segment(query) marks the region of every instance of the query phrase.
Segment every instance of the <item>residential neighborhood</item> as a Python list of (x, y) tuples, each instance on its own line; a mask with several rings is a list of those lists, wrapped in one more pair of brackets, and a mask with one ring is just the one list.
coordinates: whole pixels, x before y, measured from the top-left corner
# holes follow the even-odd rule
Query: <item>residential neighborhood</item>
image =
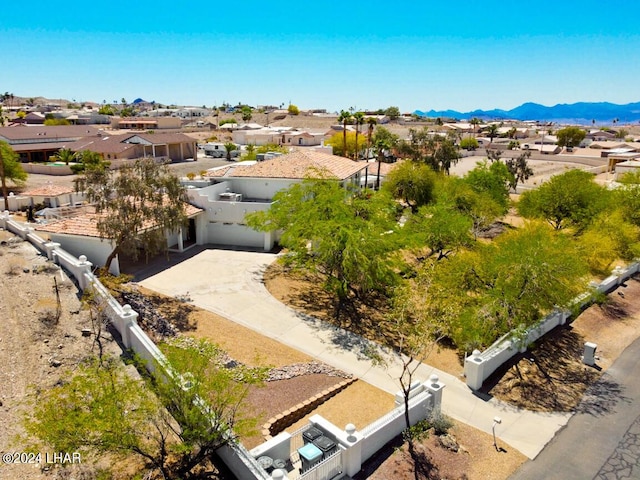
[[(390, 463), (380, 467), (376, 454), (393, 458), (386, 445), (398, 439), (432, 452), (430, 462), (452, 475), (475, 471), (466, 478), (532, 478), (546, 475), (536, 458), (552, 458), (558, 441), (583, 422), (578, 406), (584, 396), (640, 333), (640, 325), (621, 332), (612, 327), (593, 334), (583, 325), (607, 302), (630, 302), (637, 281), (640, 232), (634, 211), (640, 163), (640, 128), (632, 124), (586, 125), (485, 118), (430, 118), (388, 110), (327, 112), (322, 109), (302, 111), (292, 108), (167, 106), (141, 100), (98, 104), (15, 99), (8, 106), (5, 94), (1, 132), (4, 213), (0, 219), (3, 247), (23, 242), (80, 290), (98, 295), (116, 344), (142, 358), (142, 369), (172, 377), (172, 341), (215, 341), (228, 350), (229, 364), (253, 367), (258, 350), (277, 366), (281, 357), (306, 359), (294, 367), (303, 373), (271, 380), (280, 366), (268, 374), (270, 401), (254, 403), (259, 394), (249, 381), (239, 402), (249, 402), (259, 423), (259, 431), (203, 443), (200, 468), (229, 469), (228, 478), (290, 479), (389, 478)], [(568, 368), (554, 358), (549, 367), (559, 376), (580, 373), (584, 379), (549, 408), (530, 403), (549, 388), (530, 368), (542, 371), (546, 347), (578, 331)], [(176, 301), (200, 312), (195, 337), (182, 318), (157, 320), (154, 309)], [(573, 209), (549, 212), (540, 193), (563, 196)], [(449, 421), (457, 431), (493, 439), (495, 450), (447, 432)], [(179, 391), (193, 393), (192, 406), (209, 401), (210, 391), (181, 386)], [(439, 444), (406, 435), (426, 424)], [(210, 315), (225, 320), (226, 329), (206, 335)], [(634, 305), (623, 303), (618, 312), (639, 324)], [(180, 465), (163, 456), (157, 471), (176, 472)], [(6, 278), (16, 279), (29, 272), (7, 264)], [(353, 408), (362, 394), (371, 399), (369, 408)], [(409, 475), (416, 456), (398, 460)], [(466, 269), (475, 272), (481, 282), (465, 284)], [(629, 422), (613, 413), (610, 420), (621, 430)], [(495, 477), (485, 476), (498, 462), (505, 473)], [(239, 352), (243, 337), (257, 352)], [(589, 466), (596, 475), (611, 459)], [(486, 310), (494, 301), (509, 305), (504, 309)], [(164, 297), (155, 308), (145, 295)], [(471, 459), (463, 461), (454, 455), (463, 448)], [(123, 279), (127, 287), (112, 286), (110, 278)], [(167, 406), (178, 422), (181, 407)], [(539, 276), (547, 280), (532, 287), (528, 280)], [(15, 253), (8, 249), (1, 258), (13, 261)], [(146, 187), (163, 176), (154, 193)], [(82, 334), (93, 338), (95, 331), (83, 326)], [(37, 432), (42, 418), (29, 424)], [(485, 315), (485, 325), (472, 319)]]

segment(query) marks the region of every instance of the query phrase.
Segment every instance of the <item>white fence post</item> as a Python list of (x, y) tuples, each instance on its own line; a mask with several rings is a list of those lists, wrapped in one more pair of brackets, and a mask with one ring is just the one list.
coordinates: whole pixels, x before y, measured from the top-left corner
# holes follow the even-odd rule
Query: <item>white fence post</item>
[(122, 313), (117, 314), (120, 318), (119, 321), (122, 326), (121, 334), (123, 343), (127, 348), (131, 348), (131, 332), (130, 332), (132, 325), (137, 323), (137, 319), (139, 314), (135, 311), (132, 308), (129, 304), (125, 304), (122, 308)]
[(86, 274), (91, 274), (92, 263), (88, 261), (86, 255), (81, 255), (78, 259), (78, 269), (79, 271), (77, 277), (76, 277), (79, 283), (80, 288), (84, 291), (89, 285), (89, 280)]
[(432, 395), (433, 401), (433, 411), (437, 412), (441, 412), (442, 397), (443, 391), (445, 384), (439, 381), (439, 377), (433, 373), (427, 382), (424, 383), (425, 389), (429, 391)]
[(48, 259), (55, 262), (54, 255), (54, 251), (59, 248), (61, 247), (60, 243), (52, 242), (48, 242), (44, 244), (44, 246), (46, 253)]
[(10, 219), (10, 215), (8, 210), (4, 210), (0, 215), (0, 227), (8, 231), (7, 227), (7, 223)]
[(361, 470), (362, 464), (362, 443), (363, 437), (360, 433), (356, 431), (356, 427), (352, 424), (347, 424), (345, 428), (345, 436), (340, 439), (345, 449), (342, 454), (342, 465), (344, 473), (352, 477)]
[(481, 387), (484, 380), (483, 376), (484, 366), (484, 360), (481, 355), (480, 351), (476, 349), (473, 351), (472, 355), (466, 358), (465, 362), (464, 371), (466, 378), (466, 382), (469, 387), (474, 390), (477, 390)]

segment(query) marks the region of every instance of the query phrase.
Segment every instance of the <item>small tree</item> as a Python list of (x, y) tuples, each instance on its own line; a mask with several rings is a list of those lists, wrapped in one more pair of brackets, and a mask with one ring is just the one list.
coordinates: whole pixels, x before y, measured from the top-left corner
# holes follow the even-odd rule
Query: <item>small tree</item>
[(4, 200), (4, 209), (9, 210), (8, 201), (8, 193), (7, 180), (11, 180), (15, 184), (19, 186), (24, 185), (28, 175), (22, 168), (18, 156), (8, 143), (0, 140), (0, 183)]
[(379, 192), (363, 194), (342, 188), (337, 180), (329, 177), (326, 171), (313, 172), (314, 176), (277, 193), (269, 211), (249, 214), (244, 218), (248, 226), (260, 231), (283, 230), (280, 243), (290, 250), (284, 260), (288, 263), (316, 274), (324, 281), (325, 289), (336, 296), (336, 315), (340, 314), (345, 303), (352, 297), (365, 298), (375, 291), (384, 291), (397, 281), (390, 256), (394, 250), (396, 237), (393, 233), (397, 227), (395, 219), (395, 202)]
[(414, 471), (415, 479), (425, 478), (421, 472), (425, 462), (429, 462), (429, 458), (415, 448), (415, 443), (428, 435), (428, 431), (424, 422), (420, 422), (413, 426), (411, 424), (409, 405), (416, 372), (420, 366), (444, 337), (444, 330), (438, 321), (439, 317), (426, 316), (423, 299), (416, 292), (414, 288), (407, 286), (395, 289), (392, 301), (392, 307), (389, 316), (394, 327), (392, 332), (397, 341), (395, 348), (396, 358), (401, 362), (401, 370), (398, 379), (403, 397), (405, 428), (402, 436), (408, 445), (409, 453), (414, 463)]
[(92, 359), (80, 365), (69, 380), (50, 389), (38, 392), (25, 422), (26, 432), (38, 439), (43, 445), (56, 451), (77, 452), (100, 455), (108, 454), (120, 457), (133, 454), (143, 458), (151, 468), (159, 470), (163, 478), (172, 479), (200, 478), (194, 471), (195, 467), (204, 463), (221, 446), (253, 431), (255, 420), (244, 410), (243, 405), (249, 386), (263, 382), (265, 370), (261, 368), (236, 367), (228, 369), (219, 365), (220, 350), (216, 346), (203, 341), (194, 345), (164, 346), (173, 374), (147, 384), (126, 374), (120, 361), (114, 358)]
[(288, 109), (287, 109), (289, 114), (292, 115), (299, 115), (300, 111), (299, 109), (296, 105), (290, 104), (289, 103)]
[(531, 155), (530, 151), (522, 153), (515, 158), (511, 158), (504, 161), (511, 176), (510, 188), (515, 192), (518, 183), (523, 183), (534, 174), (533, 169), (528, 164), (528, 160)]
[(460, 148), (467, 150), (476, 150), (479, 146), (477, 139), (474, 137), (464, 137), (460, 142)]
[(557, 144), (561, 147), (568, 147), (570, 148), (579, 145), (581, 141), (585, 138), (586, 133), (583, 129), (574, 126), (571, 126), (560, 129), (556, 132)]
[[(343, 156), (349, 158), (354, 158), (360, 151), (364, 150), (366, 146), (365, 139), (361, 136), (357, 137), (355, 132), (346, 132), (342, 134), (338, 133), (333, 135), (325, 141), (325, 145), (333, 147), (333, 151), (334, 155)], [(343, 150), (346, 141), (346, 150)]]
[(470, 246), (472, 242), (471, 234), (472, 226), (472, 219), (467, 215), (446, 204), (436, 204), (420, 208), (416, 214), (410, 216), (401, 232), (410, 238), (409, 245), (419, 248), (428, 247), (430, 251), (429, 256), (437, 255), (437, 260), (445, 259), (452, 253), (464, 247)]
[(494, 138), (498, 137), (498, 130), (499, 128), (497, 124), (493, 123), (487, 126), (487, 136), (488, 136), (490, 140), (490, 144), (492, 143)]
[[(355, 137), (356, 135), (356, 146), (358, 143), (358, 139), (360, 132), (360, 127), (364, 124), (365, 120), (365, 116), (363, 112), (354, 112), (353, 117), (356, 128)], [(358, 160), (358, 156), (359, 150), (356, 150), (356, 151), (353, 158), (354, 160)]]
[(476, 167), (470, 171), (465, 175), (464, 179), (476, 192), (488, 194), (496, 203), (502, 207), (504, 214), (507, 211), (509, 202), (509, 187), (513, 182), (512, 176), (505, 164), (499, 161), (490, 163), (490, 165), (486, 160), (478, 163)]
[(245, 105), (246, 106), (242, 106), (240, 111), (242, 118), (242, 120), (246, 122), (251, 120), (252, 118), (252, 110), (250, 107)]
[(572, 226), (580, 230), (587, 226), (591, 220), (607, 207), (610, 194), (606, 188), (595, 183), (593, 175), (585, 171), (576, 169), (553, 177), (537, 189), (524, 192), (517, 204), (518, 212), (526, 218), (535, 218), (544, 219), (557, 230)]
[(391, 171), (386, 180), (383, 186), (384, 190), (389, 192), (395, 198), (402, 199), (407, 206), (415, 213), (420, 206), (426, 205), (433, 201), (437, 175), (429, 166), (415, 162), (405, 161)]
[(398, 107), (396, 106), (391, 106), (384, 110), (384, 115), (388, 116), (390, 120), (394, 121), (400, 117), (400, 111)]

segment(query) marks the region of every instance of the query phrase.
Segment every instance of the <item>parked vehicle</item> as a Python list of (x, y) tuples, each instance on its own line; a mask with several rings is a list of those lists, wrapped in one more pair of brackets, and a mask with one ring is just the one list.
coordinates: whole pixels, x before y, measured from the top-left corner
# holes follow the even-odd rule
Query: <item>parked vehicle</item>
[[(227, 155), (227, 153), (223, 143), (206, 143), (203, 147), (205, 155), (210, 156), (214, 158), (225, 158)], [(239, 147), (238, 149), (231, 151), (231, 157), (235, 158), (239, 157), (241, 153)]]

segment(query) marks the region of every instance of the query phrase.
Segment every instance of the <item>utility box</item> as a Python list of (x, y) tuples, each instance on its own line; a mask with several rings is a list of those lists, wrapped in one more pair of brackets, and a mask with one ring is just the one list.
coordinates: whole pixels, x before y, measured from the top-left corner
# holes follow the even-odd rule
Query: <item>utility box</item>
[(590, 342), (585, 342), (584, 346), (583, 363), (590, 366), (594, 366), (596, 358), (595, 359), (596, 354), (597, 344)]

